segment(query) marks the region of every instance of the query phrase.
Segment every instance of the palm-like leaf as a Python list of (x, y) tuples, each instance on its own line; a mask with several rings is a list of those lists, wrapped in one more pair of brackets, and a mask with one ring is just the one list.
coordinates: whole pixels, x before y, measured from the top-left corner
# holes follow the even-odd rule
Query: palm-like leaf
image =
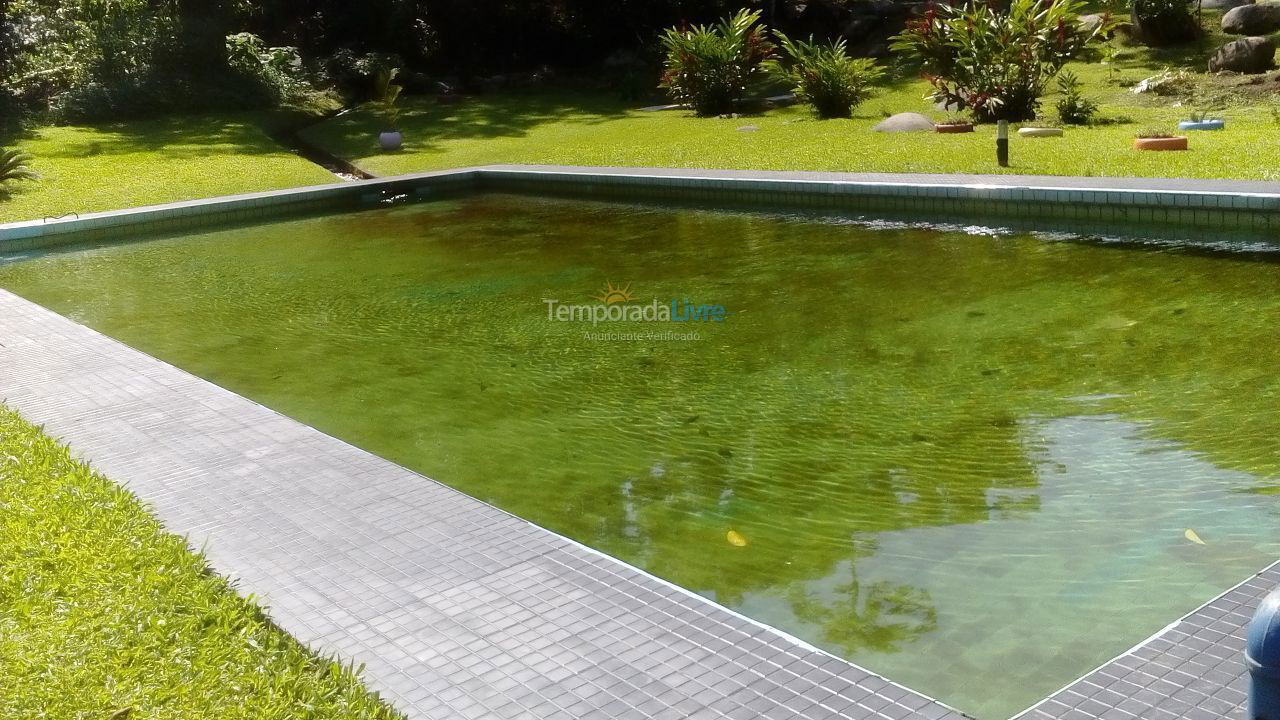
[(698, 115), (713, 115), (734, 112), (736, 103), (743, 98), (749, 85), (761, 69), (761, 64), (772, 56), (774, 46), (767, 40), (765, 27), (758, 24), (761, 12), (744, 10), (713, 25), (698, 25), (688, 29), (669, 28), (661, 39), (668, 53), (661, 85), (669, 91), (676, 102), (690, 105)]
[(34, 180), (39, 178), (38, 174), (26, 165), (34, 158), (29, 154), (13, 149), (0, 150), (0, 182), (12, 180)]

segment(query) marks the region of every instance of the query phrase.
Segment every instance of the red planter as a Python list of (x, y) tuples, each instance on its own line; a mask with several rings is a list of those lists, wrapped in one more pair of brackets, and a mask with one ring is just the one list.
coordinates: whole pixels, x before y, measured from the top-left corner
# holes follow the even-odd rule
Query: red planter
[(1159, 151), (1184, 151), (1188, 149), (1188, 141), (1186, 137), (1182, 136), (1159, 138), (1136, 138), (1134, 144), (1136, 149), (1140, 150)]
[(972, 123), (964, 123), (962, 124), (941, 124), (935, 125), (936, 132), (946, 134), (974, 132), (974, 127)]

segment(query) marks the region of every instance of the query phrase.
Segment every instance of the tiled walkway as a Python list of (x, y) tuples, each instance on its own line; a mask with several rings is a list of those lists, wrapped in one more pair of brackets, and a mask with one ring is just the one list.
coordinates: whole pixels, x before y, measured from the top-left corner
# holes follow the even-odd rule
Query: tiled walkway
[(60, 438), (104, 473), (151, 503), (170, 529), (205, 547), (215, 570), (240, 579), (240, 590), (258, 595), (278, 624), (312, 647), (366, 665), (366, 681), (411, 718), (516, 718), (601, 720), (903, 718), (960, 720), (962, 714), (654, 578), (324, 434), (141, 353), (7, 292), (0, 290), (0, 400)]
[(1280, 584), (1279, 562), (1177, 622), (1153, 638), (1060, 691), (1018, 717), (1022, 720), (1191, 720), (1245, 720), (1248, 683), (1243, 657), (1247, 624), (1263, 598)]

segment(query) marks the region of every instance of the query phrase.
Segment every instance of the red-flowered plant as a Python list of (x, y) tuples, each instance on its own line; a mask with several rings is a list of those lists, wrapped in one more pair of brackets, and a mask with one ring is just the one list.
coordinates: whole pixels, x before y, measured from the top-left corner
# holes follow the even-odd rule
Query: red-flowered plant
[(895, 39), (892, 48), (919, 62), (923, 73), (933, 87), (932, 98), (956, 108), (969, 110), (981, 121), (1001, 119), (1019, 122), (1035, 118), (1044, 89), (1066, 62), (1077, 56), (1090, 42), (1109, 33), (1117, 23), (1108, 13), (1101, 23), (1082, 24), (1080, 18), (1085, 5), (1084, 0), (1011, 0), (1006, 4), (990, 0), (971, 0), (960, 7), (933, 4)]
[(759, 24), (761, 13), (744, 11), (713, 25), (701, 25), (686, 29), (669, 29), (663, 34), (662, 41), (667, 51), (665, 70), (660, 86), (668, 90), (675, 102), (690, 105), (697, 115), (708, 116), (732, 113), (754, 79), (760, 74), (763, 62), (773, 56), (774, 45), (767, 39), (765, 26)]

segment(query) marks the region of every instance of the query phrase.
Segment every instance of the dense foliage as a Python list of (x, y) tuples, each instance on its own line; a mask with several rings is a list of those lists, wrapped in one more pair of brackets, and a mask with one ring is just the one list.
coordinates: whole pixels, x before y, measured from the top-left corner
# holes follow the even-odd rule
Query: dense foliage
[(1139, 37), (1149, 45), (1162, 46), (1178, 44), (1193, 40), (1203, 35), (1203, 30), (1193, 9), (1194, 5), (1186, 0), (1132, 0), (1131, 17), (1133, 25)]
[[(410, 92), (435, 87), (434, 80), (475, 89), (479, 77), (552, 65), (595, 66), (621, 52), (640, 62), (656, 49), (657, 32), (675, 23), (708, 21), (748, 4), (748, 0), (528, 0), (302, 0), (0, 0), (0, 120), (12, 120), (21, 108), (63, 119), (99, 119), (193, 110), (263, 107), (304, 96), (312, 86), (337, 87), (353, 99), (369, 99), (377, 73), (387, 67), (402, 67), (401, 81)], [(647, 70), (649, 90), (657, 71), (657, 56)], [(790, 7), (796, 0), (779, 0), (770, 7)]]
[(896, 38), (891, 48), (919, 62), (933, 89), (934, 100), (972, 111), (979, 120), (1007, 119), (1013, 121), (1033, 120), (1046, 85), (1067, 62), (1081, 53), (1090, 42), (1110, 32), (1116, 24), (1110, 16), (1094, 26), (1081, 24), (1080, 16), (1085, 4), (1082, 0), (1009, 0), (1007, 4), (989, 0), (970, 0), (961, 6), (932, 6)]
[(8, 0), (6, 13), (13, 51), (0, 82), (26, 107), (46, 111), (64, 119), (92, 119), (134, 116), (189, 109), (252, 107), (272, 103), (278, 93), (259, 90), (256, 84), (243, 82), (245, 76), (229, 63), (226, 43), (239, 9), (226, 0)]
[(792, 84), (794, 93), (801, 101), (811, 105), (818, 116), (824, 118), (850, 117), (853, 109), (866, 99), (871, 85), (883, 76), (883, 71), (871, 59), (849, 57), (846, 42), (842, 39), (825, 44), (817, 42), (811, 37), (808, 41), (792, 39), (780, 32), (775, 32), (786, 59), (775, 59), (766, 63), (766, 68)]
[(759, 22), (761, 13), (744, 10), (713, 25), (699, 25), (686, 29), (669, 29), (661, 38), (667, 54), (661, 86), (669, 91), (674, 102), (688, 104), (698, 115), (705, 116), (732, 113), (744, 97), (750, 84), (761, 73), (763, 63), (772, 56), (774, 45), (767, 39), (766, 30)]

